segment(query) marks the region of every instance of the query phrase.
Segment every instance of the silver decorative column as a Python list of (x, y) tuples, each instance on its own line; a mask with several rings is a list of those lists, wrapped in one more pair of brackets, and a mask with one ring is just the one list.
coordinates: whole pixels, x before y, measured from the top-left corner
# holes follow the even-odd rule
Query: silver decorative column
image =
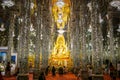
[(12, 11), (11, 13), (10, 24), (9, 31), (9, 35), (8, 39), (9, 37), (8, 46), (8, 51), (7, 58), (7, 62), (11, 62), (11, 55), (13, 52), (14, 47), (13, 42), (14, 29), (14, 21), (15, 23), (14, 16), (14, 11)]
[(36, 23), (35, 24), (36, 28), (35, 26), (36, 33), (36, 37), (35, 42), (36, 40), (35, 47), (35, 69), (38, 69), (36, 70), (40, 69), (40, 51), (41, 43), (39, 42), (41, 42), (40, 38), (41, 34), (40, 35), (41, 30), (40, 32), (41, 28), (41, 13), (40, 15), (41, 11), (41, 7), (39, 2), (38, 6), (36, 14), (35, 12), (36, 18)]
[(21, 26), (22, 28), (21, 34), (22, 33), (20, 36), (21, 40), (20, 38), (21, 43), (20, 41), (21, 46), (20, 44), (21, 50), (20, 57), (21, 55), (20, 60), (20, 64), (19, 71), (20, 69), (19, 73), (20, 72), (18, 75), (17, 80), (28, 80), (28, 60), (29, 46), (29, 38), (30, 24), (30, 0), (28, 0), (24, 2), (24, 6), (20, 6), (23, 8), (21, 8), (22, 10), (21, 14), (22, 12), (22, 16), (23, 22), (21, 24), (23, 25)]
[(109, 18), (108, 22), (109, 30), (108, 34), (109, 38), (109, 47), (108, 45), (109, 49), (109, 51), (108, 54), (109, 52), (109, 57), (110, 61), (113, 61), (115, 56), (114, 53), (114, 43), (113, 30), (112, 17), (111, 13), (109, 11), (109, 16), (108, 14)]
[(98, 1), (96, 0), (92, 0), (91, 3), (92, 8), (91, 15), (91, 19), (92, 33), (92, 64), (94, 68), (93, 68), (96, 74), (98, 71), (99, 73), (98, 68), (100, 67), (99, 62), (100, 58), (99, 47), (100, 44), (99, 43), (100, 40), (99, 39), (100, 36), (98, 35), (99, 31), (99, 26), (100, 28), (99, 23), (98, 10)]
[(43, 4), (42, 7), (43, 7), (42, 10), (42, 25), (43, 25), (41, 29), (42, 31), (41, 36), (41, 40), (42, 42), (41, 41), (42, 47), (41, 45), (42, 49), (42, 67), (45, 68), (48, 66), (48, 60), (49, 50), (48, 52), (49, 48), (50, 34), (50, 13), (49, 4), (49, 0), (44, 0), (43, 2), (47, 4)]

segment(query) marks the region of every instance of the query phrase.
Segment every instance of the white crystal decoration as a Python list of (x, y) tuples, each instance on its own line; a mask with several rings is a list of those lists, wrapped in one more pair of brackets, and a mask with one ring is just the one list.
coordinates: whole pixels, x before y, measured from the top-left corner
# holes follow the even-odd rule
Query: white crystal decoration
[(15, 5), (15, 3), (13, 1), (9, 0), (3, 0), (3, 3), (1, 4), (4, 8), (4, 6), (11, 7)]

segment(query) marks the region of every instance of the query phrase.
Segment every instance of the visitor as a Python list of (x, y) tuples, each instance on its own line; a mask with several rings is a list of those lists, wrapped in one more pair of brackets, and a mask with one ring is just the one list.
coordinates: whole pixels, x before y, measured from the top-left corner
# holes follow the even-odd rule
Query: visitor
[(77, 80), (81, 80), (81, 75), (82, 69), (80, 69), (77, 76)]
[(41, 72), (39, 78), (39, 80), (46, 80), (44, 73), (45, 72)]
[(92, 69), (91, 65), (88, 69), (88, 79), (91, 80), (92, 80)]
[(0, 80), (3, 80), (3, 77), (0, 70)]
[(16, 66), (14, 76), (17, 76), (19, 73), (19, 68), (20, 67)]
[(119, 79), (120, 77), (120, 60), (117, 64), (117, 72)]
[(63, 66), (63, 73), (65, 74), (67, 71), (65, 66)]
[(63, 75), (64, 71), (63, 72), (63, 67), (59, 67), (58, 71), (60, 75)]
[(11, 74), (11, 69), (10, 62), (7, 62), (6, 68), (5, 71), (6, 76), (10, 76)]
[(56, 70), (54, 66), (52, 68), (52, 75), (55, 76), (55, 74)]
[(115, 73), (115, 69), (112, 63), (110, 63), (110, 68), (109, 66), (110, 72), (110, 74), (111, 80), (116, 80)]
[(15, 71), (16, 65), (15, 63), (11, 63), (11, 75), (14, 75)]
[(45, 74), (48, 75), (49, 70), (49, 66), (48, 65), (45, 71)]

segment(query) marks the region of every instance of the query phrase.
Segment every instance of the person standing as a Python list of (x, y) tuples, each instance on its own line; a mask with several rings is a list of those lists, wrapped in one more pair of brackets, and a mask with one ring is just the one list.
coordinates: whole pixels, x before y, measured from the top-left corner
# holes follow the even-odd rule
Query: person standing
[(49, 66), (48, 65), (45, 71), (45, 74), (48, 75), (49, 70)]
[(114, 74), (115, 70), (115, 69), (112, 63), (110, 63), (110, 76), (112, 80), (116, 80), (115, 73)]
[(52, 75), (55, 76), (55, 72), (56, 70), (54, 66), (52, 68)]
[(92, 72), (92, 67), (89, 67), (88, 72), (88, 79), (91, 80), (92, 80), (92, 74), (93, 70)]
[(77, 80), (81, 80), (81, 75), (82, 69), (80, 69), (77, 76)]
[(39, 78), (39, 80), (46, 80), (44, 73), (45, 72), (41, 72)]
[(120, 60), (117, 64), (117, 70), (118, 76), (120, 79)]
[(3, 78), (0, 70), (0, 80), (3, 80)]
[(6, 66), (5, 73), (8, 77), (9, 76), (11, 75), (11, 69), (10, 62), (8, 62)]

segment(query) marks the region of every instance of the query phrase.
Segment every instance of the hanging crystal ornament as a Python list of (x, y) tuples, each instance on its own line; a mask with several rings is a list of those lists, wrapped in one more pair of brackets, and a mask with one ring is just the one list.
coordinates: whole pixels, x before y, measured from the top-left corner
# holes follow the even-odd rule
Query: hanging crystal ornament
[(15, 37), (15, 34), (13, 30), (12, 35), (12, 37)]
[(89, 27), (88, 32), (92, 32), (92, 28), (90, 24)]
[(101, 14), (99, 14), (99, 23), (102, 23), (103, 21), (102, 17), (101, 19)]
[(34, 31), (33, 24), (30, 25), (30, 30), (31, 32)]
[(87, 6), (91, 12), (92, 9), (91, 2), (87, 4)]
[(34, 8), (34, 4), (33, 1), (30, 5), (30, 8), (33, 9)]
[(17, 40), (21, 39), (20, 38), (20, 35), (18, 35)]

